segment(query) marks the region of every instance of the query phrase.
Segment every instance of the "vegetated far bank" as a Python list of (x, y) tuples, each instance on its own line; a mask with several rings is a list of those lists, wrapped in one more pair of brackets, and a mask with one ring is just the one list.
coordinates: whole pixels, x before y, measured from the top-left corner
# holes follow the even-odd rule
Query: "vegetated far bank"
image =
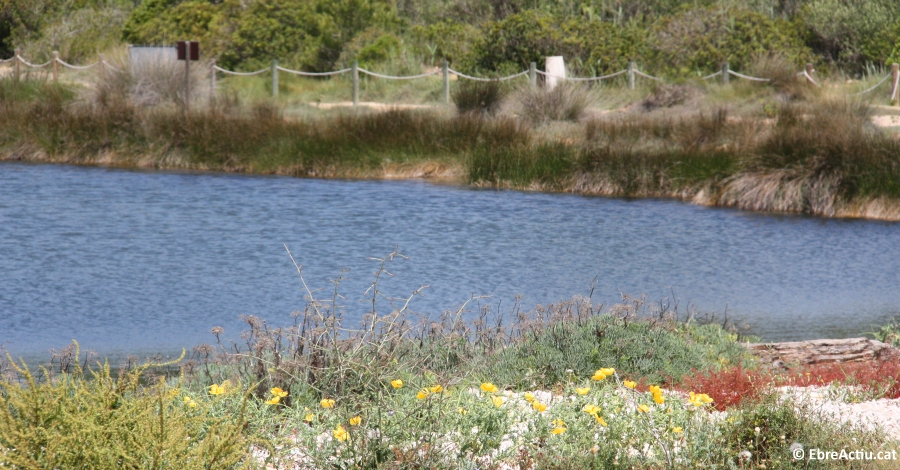
[(311, 118), (285, 119), (279, 108), (266, 104), (243, 107), (231, 101), (197, 110), (186, 116), (173, 106), (140, 107), (119, 96), (99, 90), (97, 98), (85, 99), (69, 88), (48, 83), (1, 80), (0, 85), (0, 160), (13, 160), (148, 168), (228, 171), (308, 177), (449, 179), (480, 186), (628, 197), (672, 197), (701, 204), (836, 217), (860, 217), (900, 221), (900, 141), (869, 124), (866, 104), (845, 99), (782, 100), (759, 115), (731, 116), (724, 106), (675, 116), (663, 113), (618, 113), (560, 125), (562, 130), (507, 114), (493, 117), (472, 113), (456, 115), (433, 111), (392, 111), (368, 114), (340, 114)]

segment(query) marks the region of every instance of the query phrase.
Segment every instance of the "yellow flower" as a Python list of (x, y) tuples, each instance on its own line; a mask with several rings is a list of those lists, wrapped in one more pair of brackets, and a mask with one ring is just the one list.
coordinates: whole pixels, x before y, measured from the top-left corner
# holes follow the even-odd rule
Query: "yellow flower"
[(281, 398), (288, 396), (288, 392), (285, 391), (278, 387), (275, 387), (271, 389), (270, 393), (276, 397)]
[(499, 390), (498, 389), (493, 383), (488, 382), (486, 383), (482, 383), (480, 386), (481, 390), (487, 393), (495, 393)]
[(678, 433), (683, 433), (683, 429), (680, 427), (674, 427), (672, 430), (673, 432)]
[(530, 403), (534, 401), (535, 399), (534, 395), (531, 393), (526, 392), (524, 395), (525, 400)]
[(304, 419), (305, 422), (311, 422), (315, 419), (315, 415), (312, 413), (307, 413)]
[(459, 409), (458, 407), (458, 412), (463, 415), (465, 415), (467, 414), (467, 410), (464, 408), (460, 407)]
[(593, 415), (597, 414), (600, 410), (601, 409), (597, 406), (592, 404), (588, 404), (583, 407), (583, 411), (586, 413)]
[(361, 422), (361, 417), (359, 416), (355, 416), (349, 420), (349, 424), (352, 426), (356, 426), (360, 424)]
[(183, 400), (186, 405), (192, 408), (193, 408), (197, 406), (197, 404), (192, 398), (185, 396)]
[(598, 381), (603, 380), (607, 377), (612, 375), (616, 372), (614, 368), (601, 368), (596, 371), (592, 377), (592, 379)]
[(705, 404), (711, 403), (714, 401), (706, 394), (695, 394), (694, 392), (690, 392), (690, 396), (689, 401), (692, 404), (697, 407), (701, 407)]
[(422, 400), (428, 397), (429, 393), (430, 392), (426, 389), (422, 389), (417, 393), (416, 398)]
[(579, 395), (585, 395), (590, 391), (590, 387), (584, 387), (582, 388), (576, 388), (576, 393)]
[(643, 404), (640, 404), (637, 409), (641, 412), (648, 413), (650, 410), (648, 406)]
[(654, 401), (658, 404), (663, 404), (665, 401), (664, 396), (663, 398), (662, 394), (654, 394), (653, 397)]
[(219, 395), (224, 394), (226, 390), (225, 389), (226, 382), (223, 382), (222, 385), (214, 384), (210, 385), (209, 388), (209, 393), (212, 395)]
[(443, 389), (441, 385), (438, 385), (434, 386), (429, 388), (429, 389), (431, 393), (440, 393), (444, 390)]
[(173, 398), (179, 395), (179, 393), (180, 393), (178, 388), (174, 388), (169, 390), (168, 390), (166, 394), (168, 398)]
[(532, 405), (533, 409), (539, 412), (545, 412), (547, 408), (547, 405), (541, 403), (533, 400)]
[(338, 440), (342, 442), (346, 441), (349, 437), (349, 433), (340, 425), (338, 425), (333, 432), (334, 437)]
[(627, 380), (624, 380), (623, 383), (624, 386), (631, 389), (634, 389), (636, 385), (636, 382)]
[(552, 430), (551, 431), (552, 434), (557, 435), (564, 433), (566, 430), (566, 428), (561, 426), (559, 427), (557, 427)]
[(501, 407), (503, 403), (503, 398), (498, 396), (492, 396), (492, 401), (495, 407)]
[(390, 382), (393, 388), (398, 389), (402, 388), (403, 386), (403, 382), (401, 379), (397, 379)]
[(322, 399), (320, 403), (321, 407), (326, 409), (330, 408), (334, 408), (335, 404), (335, 400), (333, 399)]
[(551, 421), (551, 424), (556, 427), (564, 427), (566, 426), (565, 422), (561, 419), (555, 419)]
[(274, 405), (278, 404), (281, 398), (280, 396), (273, 396), (273, 397), (265, 402), (265, 403), (270, 405)]
[(598, 414), (595, 414), (594, 417), (598, 424), (605, 427), (607, 426), (607, 424), (603, 418)]

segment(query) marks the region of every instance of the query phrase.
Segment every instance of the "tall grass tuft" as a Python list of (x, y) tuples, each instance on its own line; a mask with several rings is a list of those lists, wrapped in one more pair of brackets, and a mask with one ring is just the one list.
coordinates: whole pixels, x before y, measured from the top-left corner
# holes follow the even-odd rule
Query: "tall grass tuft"
[(539, 124), (554, 121), (577, 121), (581, 119), (589, 107), (595, 105), (597, 101), (589, 86), (579, 82), (563, 81), (551, 90), (546, 90), (539, 87), (525, 86), (516, 91), (515, 96), (518, 106), (518, 114), (533, 124)]
[(492, 116), (498, 112), (506, 96), (507, 91), (504, 85), (499, 81), (467, 81), (458, 84), (460, 85), (453, 91), (451, 97), (459, 114), (471, 114), (485, 116)]

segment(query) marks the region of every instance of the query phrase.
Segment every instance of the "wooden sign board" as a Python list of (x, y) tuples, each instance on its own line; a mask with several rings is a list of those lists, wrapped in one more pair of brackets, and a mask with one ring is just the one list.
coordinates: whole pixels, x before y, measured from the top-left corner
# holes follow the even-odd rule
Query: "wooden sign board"
[(200, 56), (199, 49), (199, 42), (193, 41), (177, 41), (177, 60), (188, 60), (185, 58), (189, 56), (189, 60), (194, 61), (198, 61)]

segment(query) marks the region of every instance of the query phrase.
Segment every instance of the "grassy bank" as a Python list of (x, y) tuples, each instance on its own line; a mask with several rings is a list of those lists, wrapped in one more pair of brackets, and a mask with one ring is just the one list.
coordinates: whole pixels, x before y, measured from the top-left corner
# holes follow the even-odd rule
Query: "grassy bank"
[[(855, 384), (853, 398), (897, 397), (900, 370), (874, 366), (842, 370), (811, 369), (780, 377), (758, 367), (739, 342), (742, 338), (726, 325), (696, 320), (695, 316), (632, 298), (603, 311), (584, 297), (530, 310), (499, 311), (469, 303), (430, 321), (421, 321), (403, 305), (390, 305), (375, 279), (371, 311), (358, 326), (345, 322), (343, 307), (308, 290), (308, 305), (293, 315), (293, 325), (275, 326), (250, 316), (240, 343), (219, 342), (195, 347), (188, 359), (177, 362), (180, 373), (160, 374), (163, 365), (149, 364), (112, 373), (107, 365), (86, 369), (76, 346), (63, 351), (49, 366), (34, 373), (9, 361), (0, 362), (0, 463), (7, 468), (262, 468), (264, 464), (280, 468), (686, 468), (792, 468), (813, 462), (792, 459), (791, 448), (895, 450), (899, 443), (880, 431), (832, 421), (809, 406), (775, 394), (776, 385)], [(830, 461), (817, 468), (846, 468), (845, 462)], [(479, 312), (471, 323), (460, 320), (467, 310)], [(891, 463), (872, 462), (872, 468), (890, 468)], [(223, 331), (212, 328), (217, 341)]]
[[(863, 217), (900, 221), (900, 141), (869, 123), (869, 107), (863, 102), (812, 95), (787, 99), (766, 89), (712, 87), (688, 104), (671, 97), (697, 88), (692, 85), (676, 89), (661, 87), (625, 111), (602, 114), (564, 107), (591, 97), (590, 93), (563, 97), (563, 109), (549, 118), (534, 110), (547, 108), (550, 98), (538, 96), (538, 103), (491, 114), (475, 107), (472, 112), (454, 113), (449, 110), (393, 110), (384, 112), (304, 111), (301, 116), (286, 117), (283, 109), (266, 101), (244, 106), (232, 98), (201, 107), (185, 117), (173, 103), (141, 107), (115, 86), (84, 91), (35, 81), (19, 83), (3, 79), (0, 84), (0, 155), (2, 159), (169, 169), (215, 170), (314, 177), (449, 179), (474, 185), (630, 197), (673, 197), (701, 204), (838, 217)], [(724, 105), (716, 95), (725, 93), (742, 97), (739, 105)], [(528, 92), (518, 91), (518, 102), (528, 104)], [(454, 94), (462, 106), (462, 91)]]

